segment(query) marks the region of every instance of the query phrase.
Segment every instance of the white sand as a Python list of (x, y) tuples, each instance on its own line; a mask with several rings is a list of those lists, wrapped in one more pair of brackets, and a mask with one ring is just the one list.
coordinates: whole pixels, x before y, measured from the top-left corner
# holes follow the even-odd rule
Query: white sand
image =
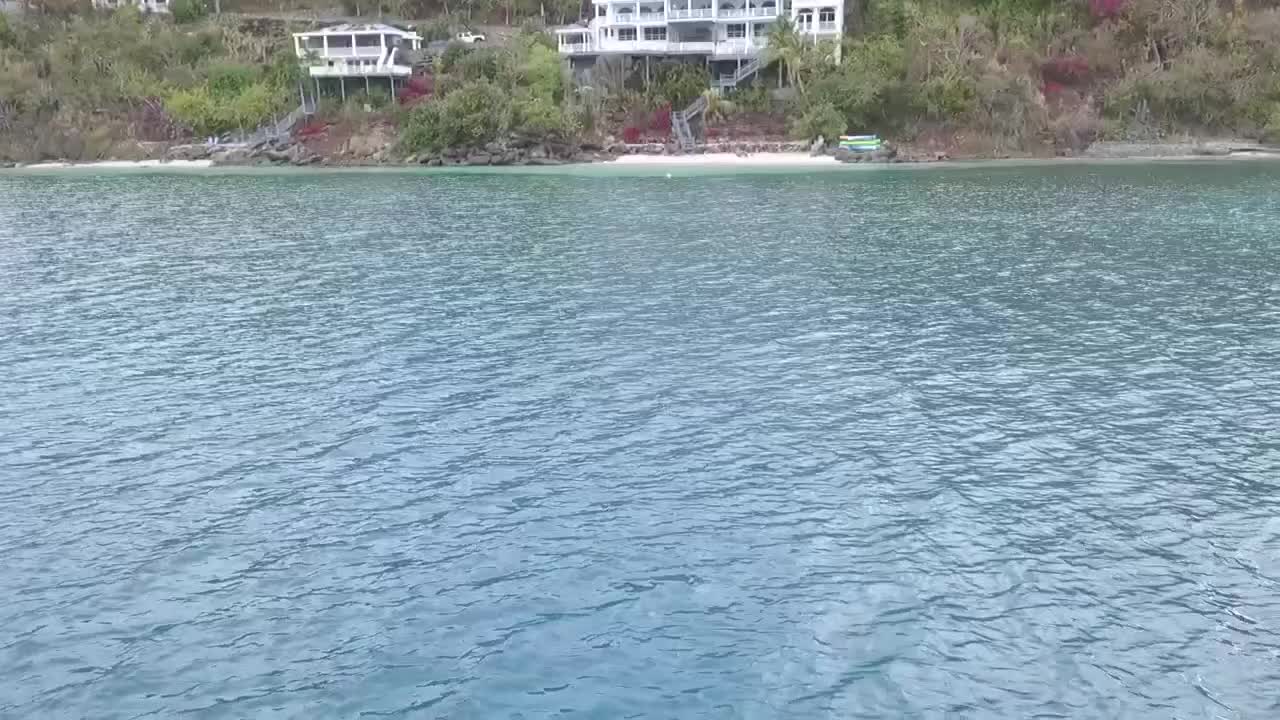
[(142, 169), (153, 168), (176, 169), (204, 169), (212, 166), (212, 161), (208, 160), (146, 160), (142, 161), (106, 161), (83, 163), (51, 162), (21, 166), (25, 170), (76, 169)]
[(759, 153), (741, 156), (730, 153), (715, 153), (684, 155), (622, 155), (610, 164), (616, 165), (645, 166), (685, 166), (708, 167), (795, 167), (820, 165), (828, 166), (839, 162), (832, 156), (812, 156), (806, 153), (793, 152), (791, 153)]

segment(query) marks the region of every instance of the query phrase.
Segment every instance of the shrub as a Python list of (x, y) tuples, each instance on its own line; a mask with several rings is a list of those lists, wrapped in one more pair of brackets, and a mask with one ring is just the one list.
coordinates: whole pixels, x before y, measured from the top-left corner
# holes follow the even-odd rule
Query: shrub
[(548, 99), (557, 104), (563, 101), (565, 96), (565, 82), (561, 62), (557, 52), (540, 44), (532, 44), (528, 49), (523, 65), (519, 68), (518, 79), (520, 84), (528, 88), (531, 94), (536, 97)]
[(750, 112), (766, 112), (770, 110), (772, 103), (769, 91), (758, 83), (746, 88), (737, 90), (732, 93), (732, 100), (740, 109)]
[(682, 109), (702, 94), (710, 85), (709, 75), (705, 66), (681, 63), (664, 66), (658, 69), (655, 80), (651, 86), (651, 93), (654, 99), (668, 103), (674, 108)]
[(825, 101), (816, 103), (794, 120), (790, 128), (792, 135), (799, 139), (809, 141), (820, 137), (829, 143), (836, 139), (847, 130), (847, 120), (832, 103)]
[(258, 76), (258, 70), (248, 65), (224, 63), (214, 65), (208, 70), (207, 83), (209, 91), (213, 96), (221, 98), (233, 98), (254, 84)]
[(450, 42), (438, 58), (437, 69), (439, 73), (449, 73), (454, 72), (455, 68), (461, 60), (472, 53), (472, 49), (469, 45), (459, 42)]
[(1185, 128), (1212, 130), (1235, 129), (1251, 121), (1246, 108), (1259, 86), (1260, 81), (1245, 55), (1219, 53), (1204, 47), (1197, 47), (1178, 58), (1167, 71), (1156, 70), (1124, 77), (1106, 90), (1103, 107), (1107, 115), (1117, 119), (1135, 118), (1149, 112), (1152, 122), (1162, 129)]
[(172, 15), (175, 22), (181, 24), (193, 23), (205, 17), (207, 13), (202, 0), (174, 0), (171, 9)]
[(401, 142), (407, 152), (438, 151), (449, 147), (482, 145), (495, 139), (511, 125), (511, 103), (508, 95), (495, 85), (486, 81), (475, 81), (459, 87), (442, 99), (432, 100), (417, 106), (409, 113)]
[(522, 132), (537, 136), (549, 136), (559, 138), (565, 138), (574, 134), (577, 129), (576, 119), (563, 108), (549, 99), (536, 97), (523, 100), (516, 105), (514, 112), (514, 125)]

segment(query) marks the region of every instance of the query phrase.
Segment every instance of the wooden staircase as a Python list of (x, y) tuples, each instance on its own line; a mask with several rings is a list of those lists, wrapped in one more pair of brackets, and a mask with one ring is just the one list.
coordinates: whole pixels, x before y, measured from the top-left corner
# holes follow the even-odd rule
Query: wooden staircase
[(692, 149), (696, 143), (696, 138), (691, 125), (691, 121), (695, 121), (707, 110), (708, 102), (706, 96), (700, 96), (682, 111), (672, 111), (671, 116), (671, 122), (673, 134), (678, 145), (683, 150)]

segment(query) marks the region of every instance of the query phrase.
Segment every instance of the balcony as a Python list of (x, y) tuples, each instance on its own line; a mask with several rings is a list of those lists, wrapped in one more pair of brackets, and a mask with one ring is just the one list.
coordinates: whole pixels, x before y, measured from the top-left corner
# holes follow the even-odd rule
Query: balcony
[(583, 42), (562, 42), (558, 47), (560, 53), (568, 55), (621, 54), (696, 54), (731, 59), (755, 56), (766, 46), (766, 37), (735, 39), (720, 42), (704, 41), (636, 40), (604, 40), (598, 43), (589, 41)]
[(671, 10), (668, 14), (668, 18), (673, 21), (676, 20), (688, 20), (711, 19), (715, 13), (714, 9), (709, 8), (700, 8), (677, 10)]
[(316, 78), (327, 77), (385, 77), (389, 76), (402, 77), (407, 77), (411, 75), (412, 69), (409, 65), (389, 64), (336, 63), (332, 65), (314, 65), (309, 67), (309, 75)]
[(776, 17), (778, 13), (777, 7), (746, 7), (748, 8), (726, 9), (721, 9), (718, 14), (718, 18), (745, 18), (768, 17)]
[(326, 49), (322, 47), (307, 47), (303, 49), (304, 56), (309, 55), (322, 60), (329, 59), (364, 58), (377, 59), (382, 55), (385, 49), (379, 46), (360, 46), (356, 47), (346, 46), (331, 46)]
[(835, 32), (837, 28), (837, 23), (834, 21), (821, 21), (817, 23), (817, 31), (821, 33), (824, 32)]

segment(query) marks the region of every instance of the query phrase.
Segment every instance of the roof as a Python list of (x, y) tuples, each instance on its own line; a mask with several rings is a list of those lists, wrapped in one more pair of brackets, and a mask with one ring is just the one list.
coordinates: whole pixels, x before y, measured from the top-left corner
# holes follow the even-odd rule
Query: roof
[(362, 34), (389, 34), (412, 38), (420, 38), (414, 30), (404, 30), (390, 25), (374, 23), (343, 23), (313, 31), (294, 34), (299, 37), (317, 37), (333, 35)]

